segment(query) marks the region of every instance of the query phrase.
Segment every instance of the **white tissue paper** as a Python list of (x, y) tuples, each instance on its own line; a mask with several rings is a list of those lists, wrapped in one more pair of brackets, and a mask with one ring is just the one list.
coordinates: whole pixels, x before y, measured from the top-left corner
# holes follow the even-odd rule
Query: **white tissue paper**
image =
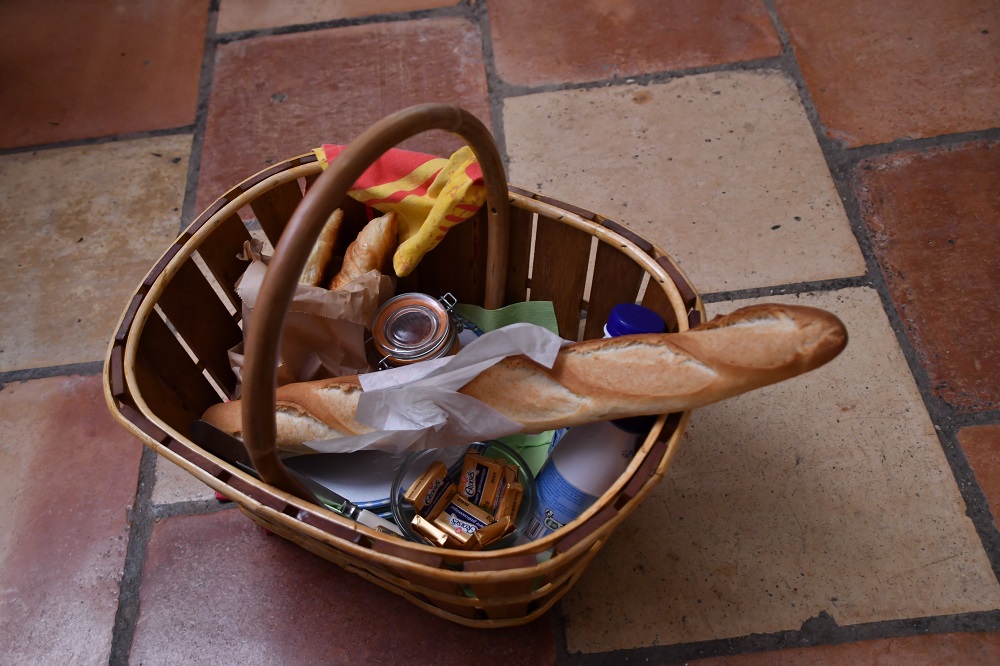
[(470, 343), (453, 356), (359, 376), (363, 389), (355, 419), (378, 430), (373, 433), (305, 443), (309, 448), (321, 453), (346, 453), (366, 449), (374, 449), (396, 453), (431, 448), (439, 448), (492, 439), (520, 432), (522, 425), (474, 398), (458, 393), (459, 389), (485, 370), (508, 356), (525, 355), (546, 368), (552, 367), (560, 348), (569, 343), (543, 327), (527, 323), (518, 323), (487, 333)]

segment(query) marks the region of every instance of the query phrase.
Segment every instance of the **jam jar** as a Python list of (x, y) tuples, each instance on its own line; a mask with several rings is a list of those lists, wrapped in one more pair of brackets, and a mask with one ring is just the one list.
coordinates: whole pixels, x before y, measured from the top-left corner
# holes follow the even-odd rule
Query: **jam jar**
[(405, 293), (393, 297), (380, 307), (373, 318), (372, 329), (372, 341), (383, 367), (396, 367), (424, 360), (440, 358), (457, 352), (459, 325), (450, 313), (456, 302), (452, 294), (447, 294), (439, 300), (423, 293)]

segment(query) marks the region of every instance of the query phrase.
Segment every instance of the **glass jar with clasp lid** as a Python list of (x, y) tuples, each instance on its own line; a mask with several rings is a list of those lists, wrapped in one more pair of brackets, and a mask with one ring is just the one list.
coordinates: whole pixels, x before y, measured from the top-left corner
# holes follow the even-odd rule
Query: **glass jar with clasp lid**
[(426, 360), (444, 357), (456, 353), (459, 347), (458, 338), (459, 332), (464, 326), (464, 320), (452, 312), (457, 300), (449, 293), (437, 299), (425, 294), (412, 292), (395, 296), (382, 305), (374, 316), (372, 326), (372, 342), (379, 359), (379, 368), (396, 367)]

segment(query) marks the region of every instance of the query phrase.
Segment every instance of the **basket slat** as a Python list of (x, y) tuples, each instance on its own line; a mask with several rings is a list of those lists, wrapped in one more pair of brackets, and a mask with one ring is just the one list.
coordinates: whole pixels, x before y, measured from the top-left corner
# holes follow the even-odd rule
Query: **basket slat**
[(399, 280), (397, 292), (418, 291), (439, 297), (449, 292), (455, 296), (460, 303), (482, 304), (485, 292), (486, 272), (485, 250), (486, 240), (486, 215), (481, 211), (477, 215), (451, 229), (437, 247), (425, 256), (411, 275)]
[(620, 303), (632, 303), (636, 300), (644, 273), (641, 267), (617, 249), (604, 242), (599, 242), (596, 253), (594, 274), (587, 311), (587, 318), (584, 330), (584, 339), (599, 338), (603, 336), (603, 327), (614, 306)]
[(236, 380), (226, 351), (242, 342), (242, 331), (224, 304), (192, 260), (183, 263), (174, 277), (161, 294), (159, 304), (169, 320), (217, 383), (232, 397), (235, 391)]
[(506, 619), (514, 617), (526, 616), (531, 600), (523, 599), (516, 601), (504, 601), (520, 595), (531, 594), (534, 581), (529, 578), (510, 581), (500, 579), (495, 582), (474, 584), (470, 586), (475, 595), (482, 599), (497, 599), (502, 600), (500, 604), (490, 605), (484, 609), (490, 619)]
[(299, 183), (293, 180), (277, 186), (258, 197), (250, 206), (257, 220), (271, 244), (276, 247), (287, 222), (302, 199), (302, 193)]
[(228, 294), (234, 305), (240, 302), (235, 292), (234, 285), (250, 264), (249, 260), (237, 259), (243, 248), (244, 243), (250, 240), (251, 236), (238, 215), (232, 215), (221, 223), (198, 247), (198, 253), (206, 264), (223, 290)]
[(674, 332), (678, 331), (677, 316), (673, 306), (662, 289), (651, 281), (643, 297), (641, 304), (646, 307), (658, 313), (664, 320), (667, 326), (668, 331)]
[(534, 215), (530, 211), (512, 206), (510, 212), (510, 231), (507, 276), (504, 300), (505, 305), (522, 302), (527, 299), (527, 294)]
[(188, 432), (191, 423), (211, 405), (219, 402), (219, 396), (164, 322), (154, 313), (149, 316), (140, 338), (135, 368), (142, 395), (148, 406), (168, 424), (181, 432)]
[(553, 302), (561, 337), (570, 340), (578, 340), (582, 303), (592, 239), (591, 235), (547, 217), (538, 216), (531, 282), (531, 297), (532, 301), (549, 300)]

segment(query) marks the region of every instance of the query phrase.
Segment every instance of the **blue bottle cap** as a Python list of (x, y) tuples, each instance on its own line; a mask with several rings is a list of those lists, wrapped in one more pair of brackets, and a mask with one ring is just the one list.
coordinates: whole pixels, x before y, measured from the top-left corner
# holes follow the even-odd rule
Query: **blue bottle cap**
[[(613, 338), (622, 335), (650, 333), (663, 333), (666, 328), (664, 321), (656, 312), (642, 306), (630, 303), (624, 303), (613, 307), (606, 326), (606, 333)], [(630, 418), (612, 420), (613, 424), (623, 430), (632, 434), (643, 436), (649, 432), (656, 420), (657, 416), (639, 416)]]
[(657, 313), (640, 305), (629, 303), (624, 303), (615, 306), (612, 310), (607, 322), (607, 333), (612, 337), (623, 335), (649, 333), (663, 333), (666, 328), (664, 321)]

